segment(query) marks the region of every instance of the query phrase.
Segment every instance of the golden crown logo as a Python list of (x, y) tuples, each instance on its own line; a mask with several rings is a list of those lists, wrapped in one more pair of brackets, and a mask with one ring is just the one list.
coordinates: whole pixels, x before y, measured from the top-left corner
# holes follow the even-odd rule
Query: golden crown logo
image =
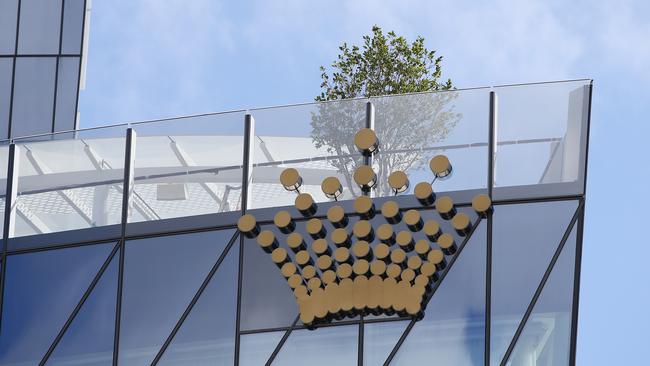
[[(444, 268), (448, 257), (455, 254), (457, 248), (453, 234), (443, 232), (437, 220), (424, 220), (417, 209), (402, 210), (396, 201), (390, 200), (381, 205), (380, 213), (387, 222), (373, 228), (371, 220), (378, 213), (369, 194), (377, 182), (377, 177), (370, 165), (361, 165), (354, 173), (354, 180), (365, 194), (355, 199), (353, 205), (355, 212), (348, 214), (341, 205), (333, 205), (327, 212), (326, 218), (316, 218), (317, 206), (311, 195), (299, 191), (302, 179), (297, 169), (289, 168), (281, 172), (280, 181), (286, 190), (298, 192), (294, 207), (308, 220), (305, 227), (311, 241), (308, 245), (304, 237), (296, 229), (296, 221), (286, 210), (278, 211), (274, 218), (274, 224), (285, 237), (286, 243), (293, 255), (280, 246), (273, 231), (261, 229), (255, 217), (250, 214), (243, 215), (238, 222), (238, 228), (247, 238), (255, 238), (262, 249), (269, 254), (292, 289), (298, 305), (302, 323), (308, 326), (359, 314), (390, 315), (397, 313), (402, 316), (422, 317), (426, 295), (438, 278), (437, 273)], [(453, 170), (447, 156), (439, 155), (431, 158), (429, 166), (435, 178), (430, 182), (420, 182), (413, 189), (414, 196), (423, 207), (433, 206), (441, 219), (449, 221), (459, 236), (467, 236), (474, 230), (468, 214), (458, 212), (451, 198), (446, 196), (436, 198), (432, 185), (436, 179), (448, 177)], [(355, 135), (354, 144), (365, 157), (372, 157), (379, 149), (379, 140), (372, 129), (362, 129)], [(409, 179), (403, 171), (395, 171), (388, 178), (388, 184), (396, 195), (409, 189)], [(337, 200), (344, 190), (337, 177), (327, 177), (321, 184), (322, 191), (330, 199)], [(493, 207), (488, 195), (479, 194), (472, 201), (472, 206), (478, 215), (484, 217)], [(408, 229), (395, 233), (393, 227), (403, 221)], [(328, 220), (334, 229), (328, 234), (323, 220)], [(351, 215), (360, 217), (356, 223), (349, 225)]]

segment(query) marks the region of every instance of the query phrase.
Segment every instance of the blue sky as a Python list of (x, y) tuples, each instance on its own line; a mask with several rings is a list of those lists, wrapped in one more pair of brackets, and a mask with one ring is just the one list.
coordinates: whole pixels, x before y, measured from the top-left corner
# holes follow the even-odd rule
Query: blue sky
[(646, 151), (650, 134), (650, 1), (490, 1), (347, 1), (325, 2), (293, 1), (121, 1), (93, 1), (86, 86), (80, 101), (80, 126), (85, 127), (179, 115), (309, 101), (319, 92), (319, 65), (327, 65), (335, 58), (341, 42), (358, 43), (374, 23), (412, 39), (421, 34), (428, 45), (444, 56), (444, 73), (458, 87), (463, 87), (587, 77), (594, 80), (588, 191), (582, 277), (578, 361), (580, 365), (647, 364), (647, 331), (650, 327), (650, 287), (645, 279), (650, 278), (650, 248), (639, 231), (645, 228), (644, 209), (648, 207), (649, 155)]

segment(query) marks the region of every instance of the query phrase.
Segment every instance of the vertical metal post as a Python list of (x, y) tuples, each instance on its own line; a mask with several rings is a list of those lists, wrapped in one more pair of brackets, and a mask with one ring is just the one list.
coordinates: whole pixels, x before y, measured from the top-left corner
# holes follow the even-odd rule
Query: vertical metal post
[[(366, 109), (365, 128), (375, 130), (375, 109), (373, 104), (370, 100), (366, 104)], [(371, 154), (363, 157), (363, 164), (372, 167), (373, 158)], [(363, 195), (371, 196), (371, 190), (362, 190)]]
[(8, 248), (8, 239), (13, 236), (15, 227), (16, 205), (19, 170), (20, 150), (18, 146), (13, 143), (9, 145), (9, 150), (7, 174), (7, 182), (5, 196), (4, 230), (2, 240), (2, 250), (0, 280), (0, 326), (1, 328), (4, 292), (6, 272), (6, 256)]
[(132, 128), (128, 128), (126, 132), (124, 168), (124, 174), (121, 219), (121, 237), (120, 241), (118, 283), (117, 289), (115, 327), (113, 357), (113, 366), (117, 366), (119, 353), (119, 341), (123, 283), (124, 272), (125, 242), (126, 229), (131, 210), (130, 209), (131, 200), (134, 190), (134, 164), (136, 144), (136, 133)]
[[(255, 120), (251, 114), (246, 114), (244, 121), (244, 135), (243, 158), (242, 181), (241, 212), (243, 216), (246, 213), (250, 205), (252, 188), (252, 175), (253, 161)], [(236, 329), (234, 363), (235, 366), (239, 365), (240, 351), (240, 345), (241, 301), (242, 291), (243, 273), (244, 251), (245, 241), (244, 237), (240, 235), (238, 277), (237, 300)]]
[[(485, 291), (485, 334), (484, 365), (490, 366), (491, 332), (491, 284), (493, 241), (493, 213), (489, 211), (487, 219), (486, 266)], [(489, 115), (488, 146), (488, 167), (487, 188), (490, 199), (493, 199), (494, 177), (494, 171), (496, 155), (497, 138), (496, 134), (497, 122), (497, 96), (495, 92), (491, 90), (489, 100)]]

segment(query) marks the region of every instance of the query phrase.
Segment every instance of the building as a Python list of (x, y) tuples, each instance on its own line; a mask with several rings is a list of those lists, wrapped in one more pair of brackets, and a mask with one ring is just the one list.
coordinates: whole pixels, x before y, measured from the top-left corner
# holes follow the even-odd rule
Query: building
[[(81, 130), (75, 129), (78, 85), (83, 85), (83, 38), (89, 4), (81, 0), (13, 0), (0, 3), (0, 127), (3, 140), (0, 144), (0, 203), (3, 239), (0, 268), (0, 365), (212, 365), (216, 364), (409, 365), (429, 360), (444, 365), (562, 365), (575, 363), (589, 123), (592, 83), (585, 80), (502, 86), (313, 103), (190, 116)], [(300, 308), (285, 278), (256, 241), (239, 233), (237, 223), (244, 213), (255, 215), (261, 229), (274, 231), (280, 246), (290, 249), (273, 219), (281, 209), (291, 213), (296, 231), (308, 239), (307, 218), (321, 217), (327, 239), (336, 227), (325, 217), (329, 208), (339, 205), (349, 214), (348, 236), (359, 219), (353, 200), (363, 194), (353, 178), (355, 170), (371, 163), (378, 181), (370, 193), (378, 213), (366, 219), (375, 230), (388, 221), (379, 208), (394, 200), (403, 210), (415, 209), (423, 221), (435, 219), (456, 243), (429, 284), (421, 314), (374, 314), (371, 310), (307, 326), (300, 322)], [(471, 231), (460, 234), (432, 204), (423, 204), (412, 194), (417, 182), (431, 182), (437, 197), (450, 196), (457, 212), (471, 218)], [(294, 207), (295, 193), (287, 191), (278, 178), (286, 168), (296, 168), (302, 179), (299, 191), (312, 196), (318, 209), (306, 217)], [(379, 150), (370, 160), (355, 149), (354, 133), (370, 126), (379, 138)], [(434, 178), (428, 166), (431, 157), (442, 154), (450, 158), (454, 173), (445, 179)], [(401, 219), (391, 223), (395, 233), (405, 232), (435, 248), (441, 245)], [(409, 189), (396, 195), (386, 181), (392, 171), (405, 171), (411, 184)], [(344, 187), (336, 203), (321, 191), (321, 181), (335, 176)], [(480, 194), (490, 196), (493, 210), (484, 217), (472, 211), (472, 198)], [(373, 248), (383, 239), (367, 238)]]

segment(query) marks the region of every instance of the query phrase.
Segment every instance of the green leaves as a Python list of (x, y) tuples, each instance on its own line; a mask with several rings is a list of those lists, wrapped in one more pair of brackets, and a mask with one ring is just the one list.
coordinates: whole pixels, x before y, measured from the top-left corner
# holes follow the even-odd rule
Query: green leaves
[(447, 90), (452, 88), (451, 80), (441, 81), (441, 67), (442, 57), (436, 57), (436, 51), (427, 49), (424, 44), (424, 38), (420, 36), (410, 44), (404, 37), (398, 36), (392, 30), (385, 35), (380, 27), (373, 25), (372, 36), (368, 35), (363, 37), (363, 43), (361, 47), (344, 43), (339, 47), (340, 53), (330, 67), (331, 75), (325, 67), (320, 67), (322, 81), (321, 86), (321, 94), (315, 98), (319, 101), (334, 100), (358, 97), (367, 97), (379, 95), (396, 94), (440, 90)]

